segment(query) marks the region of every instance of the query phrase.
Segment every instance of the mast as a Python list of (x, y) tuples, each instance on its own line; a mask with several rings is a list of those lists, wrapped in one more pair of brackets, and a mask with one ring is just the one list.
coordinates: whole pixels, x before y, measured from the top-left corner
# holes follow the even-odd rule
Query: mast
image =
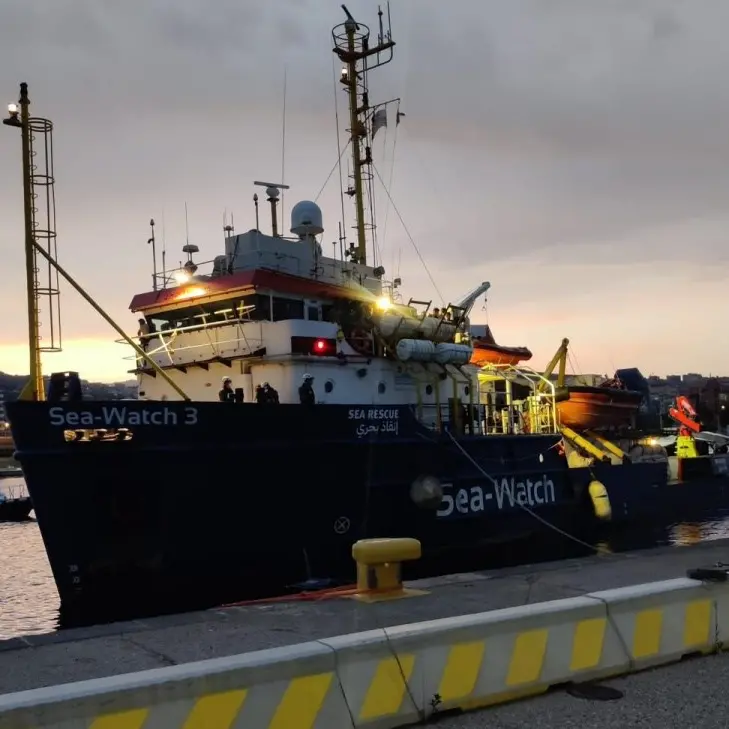
[(348, 19), (333, 29), (334, 52), (343, 64), (340, 80), (347, 90), (350, 115), (350, 141), (352, 150), (353, 186), (348, 192), (355, 200), (357, 243), (354, 254), (354, 262), (366, 265), (367, 256), (364, 193), (364, 182), (366, 171), (372, 164), (371, 148), (368, 143), (367, 123), (370, 110), (367, 83), (368, 72), (392, 61), (394, 44), (391, 38), (389, 6), (388, 7), (388, 30), (383, 30), (383, 12), (378, 8), (379, 24), (378, 43), (370, 48), (369, 41), (370, 32), (367, 26), (356, 22), (346, 7), (341, 5)]
[[(26, 274), (28, 333), (29, 345), (29, 362), (30, 378), (19, 396), (21, 400), (44, 401), (45, 397), (41, 358), (41, 351), (60, 351), (60, 340), (56, 344), (56, 338), (61, 335), (55, 331), (61, 324), (55, 318), (58, 297), (57, 274), (53, 285), (53, 275), (50, 264), (47, 285), (42, 287), (39, 281), (40, 270), (37, 258), (38, 243), (35, 238), (47, 240), (48, 264), (55, 260), (55, 200), (53, 192), (52, 124), (49, 120), (29, 117), (30, 102), (27, 83), (21, 83), (19, 102), (8, 106), (8, 117), (3, 120), (3, 124), (20, 129), (21, 135)], [(50, 340), (47, 347), (41, 346), (39, 300), (41, 296), (47, 297), (49, 305)], [(40, 136), (41, 158), (35, 161), (36, 153), (33, 147), (36, 136)], [(36, 205), (39, 195), (36, 186), (45, 187), (41, 212)]]

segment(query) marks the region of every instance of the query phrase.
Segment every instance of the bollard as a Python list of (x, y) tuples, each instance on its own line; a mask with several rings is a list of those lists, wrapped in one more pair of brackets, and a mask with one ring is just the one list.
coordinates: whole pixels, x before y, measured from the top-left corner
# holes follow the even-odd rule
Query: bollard
[(418, 540), (409, 538), (383, 538), (359, 540), (352, 546), (352, 555), (357, 565), (357, 591), (353, 598), (365, 602), (376, 602), (426, 594), (426, 591), (409, 589), (403, 586), (401, 574), (401, 562), (419, 559), (421, 555), (421, 545)]

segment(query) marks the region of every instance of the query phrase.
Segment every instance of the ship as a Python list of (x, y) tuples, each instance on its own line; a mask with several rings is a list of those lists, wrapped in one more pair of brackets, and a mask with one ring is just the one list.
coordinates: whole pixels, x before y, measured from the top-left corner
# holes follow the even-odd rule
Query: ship
[[(474, 367), (469, 315), (474, 303), (489, 286), (485, 281), (455, 304), (402, 297), (402, 279), (389, 280), (374, 256), (366, 197), (373, 175), (373, 130), (399, 101), (373, 106), (365, 83), (393, 58), (395, 41), (380, 9), (376, 36), (345, 9), (346, 19), (333, 30), (334, 53), (342, 65), (340, 82), (348, 100), (352, 182), (343, 193), (354, 200), (355, 234), (333, 258), (323, 254), (323, 211), (311, 200), (298, 201), (290, 211), (289, 237), (280, 232), (280, 183), (261, 182), (270, 210), (270, 233), (260, 229), (257, 194), (254, 198), (255, 227), (241, 234), (225, 225), (222, 250), (206, 274), (195, 259), (199, 247), (185, 243), (186, 263), (178, 270), (157, 272), (152, 220), (153, 288), (134, 295), (130, 307), (140, 321), (139, 339), (126, 335), (37, 239), (33, 204), (26, 204), (26, 252), (29, 302), (49, 288), (34, 280), (42, 258), (108, 320), (133, 352), (131, 365), (138, 382), (138, 401), (84, 401), (78, 372), (54, 372), (44, 392), (39, 360), (38, 307), (29, 307), (30, 379), (19, 400), (7, 405), (14, 441), (65, 614), (131, 616), (195, 609), (291, 592), (302, 585), (349, 583), (355, 574), (351, 545), (362, 538), (408, 536), (421, 541), (423, 556), (405, 576), (458, 570), (479, 545), (526, 531), (564, 529), (605, 517), (604, 498), (617, 496), (616, 520), (644, 511), (669, 480), (666, 459), (587, 457), (576, 465), (566, 456), (554, 389), (546, 378), (522, 363)], [(21, 85), (20, 102), (9, 124), (20, 128), (26, 152), (33, 126), (26, 85)], [(35, 189), (31, 170), (43, 167), (40, 154), (23, 156), (26, 202), (52, 190), (52, 180)], [(586, 454), (605, 453), (587, 442)]]

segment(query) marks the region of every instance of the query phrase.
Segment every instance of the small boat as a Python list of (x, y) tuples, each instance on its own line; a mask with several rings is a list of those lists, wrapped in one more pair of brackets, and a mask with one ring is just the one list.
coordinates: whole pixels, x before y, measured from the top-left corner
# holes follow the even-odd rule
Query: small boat
[(488, 324), (482, 336), (472, 336), (471, 341), (473, 348), (473, 353), (469, 363), (478, 366), (491, 365), (514, 365), (531, 359), (532, 353), (528, 348), (503, 346), (496, 343)]
[(596, 386), (575, 385), (557, 388), (555, 398), (561, 424), (579, 430), (621, 426), (630, 424), (633, 417), (638, 411), (643, 399), (643, 393), (625, 388), (620, 380), (615, 378)]
[(0, 478), (7, 478), (22, 477), (22, 469), (18, 466), (5, 466), (0, 464)]
[(14, 497), (10, 497), (0, 494), (0, 522), (16, 522), (28, 520), (30, 513), (33, 508), (32, 502), (30, 496)]

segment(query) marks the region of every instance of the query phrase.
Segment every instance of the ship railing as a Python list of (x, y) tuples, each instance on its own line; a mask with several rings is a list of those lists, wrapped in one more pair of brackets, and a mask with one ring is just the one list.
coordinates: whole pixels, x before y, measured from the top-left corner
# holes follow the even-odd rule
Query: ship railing
[[(525, 365), (487, 364), (479, 372), (506, 383), (506, 406), (498, 408), (488, 402), (491, 393), (483, 391), (479, 382), (479, 402), (486, 396), (488, 414), (487, 418), (492, 425), (486, 427), (489, 432), (515, 433), (527, 431), (534, 433), (556, 433), (559, 429), (555, 384), (541, 373)], [(523, 405), (516, 405), (512, 399), (511, 384), (519, 381), (530, 388), (531, 395)], [(546, 386), (547, 392), (540, 392), (539, 384)], [(524, 406), (526, 405), (527, 425)]]
[[(254, 320), (243, 318), (236, 318), (223, 321), (210, 322), (166, 329), (153, 333), (145, 338), (148, 343), (158, 339), (160, 345), (147, 350), (147, 354), (153, 356), (164, 353), (169, 359), (169, 364), (175, 364), (173, 360), (173, 354), (185, 351), (203, 348), (210, 348), (213, 357), (222, 356), (223, 345), (237, 345), (243, 342), (248, 350), (252, 351), (261, 346), (263, 339), (262, 331), (253, 348), (242, 325), (253, 323)], [(208, 341), (182, 345), (173, 345), (174, 340), (181, 334), (194, 333), (205, 331)], [(213, 340), (211, 330), (218, 329), (235, 325), (237, 332), (236, 336), (221, 340)], [(137, 355), (130, 355), (123, 358), (127, 360), (138, 360)], [(117, 339), (117, 343), (129, 345), (124, 339)]]

